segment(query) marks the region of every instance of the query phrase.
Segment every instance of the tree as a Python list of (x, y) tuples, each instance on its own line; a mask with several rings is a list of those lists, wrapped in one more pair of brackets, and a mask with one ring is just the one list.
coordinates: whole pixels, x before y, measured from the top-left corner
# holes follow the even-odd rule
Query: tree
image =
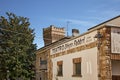
[(10, 13), (5, 13), (7, 14), (7, 18), (6, 18), (2, 16), (0, 18), (0, 80), (3, 80), (9, 78), (11, 80), (17, 80), (18, 78), (24, 80), (31, 80), (35, 75), (34, 67), (35, 55), (36, 46), (37, 45), (33, 44), (34, 37), (35, 35), (34, 30), (29, 27), (30, 23), (28, 18), (19, 16), (14, 15), (16, 14)]

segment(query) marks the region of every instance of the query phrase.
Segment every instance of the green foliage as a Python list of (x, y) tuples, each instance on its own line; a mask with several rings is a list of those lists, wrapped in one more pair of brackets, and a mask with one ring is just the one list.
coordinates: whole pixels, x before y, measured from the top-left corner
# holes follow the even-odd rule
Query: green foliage
[(19, 78), (23, 80), (30, 80), (35, 76), (34, 67), (35, 55), (34, 51), (36, 50), (36, 46), (37, 45), (33, 44), (34, 36), (35, 36), (34, 31), (33, 29), (29, 28), (30, 23), (28, 18), (19, 16), (14, 15), (16, 14), (10, 13), (6, 13), (8, 17), (6, 18), (2, 16), (0, 18), (0, 80), (3, 80), (8, 78), (8, 76), (10, 80), (17, 80)]

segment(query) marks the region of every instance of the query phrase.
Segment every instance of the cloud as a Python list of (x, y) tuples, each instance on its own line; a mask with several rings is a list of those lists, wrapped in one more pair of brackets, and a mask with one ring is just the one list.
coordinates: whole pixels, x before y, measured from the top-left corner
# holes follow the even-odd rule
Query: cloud
[(61, 18), (60, 17), (58, 18), (53, 17), (48, 19), (52, 19), (49, 21), (52, 21), (61, 25), (64, 26), (67, 24), (67, 21), (71, 22), (70, 23), (70, 25), (75, 26), (82, 26), (87, 28), (92, 27), (105, 21), (117, 16), (120, 15), (120, 11), (116, 9), (111, 10), (113, 9), (109, 9), (105, 10), (107, 9), (102, 9), (100, 12), (99, 9), (95, 9), (97, 10), (91, 10), (87, 11), (88, 14), (82, 16), (78, 16), (77, 20), (76, 18)]
[[(112, 7), (113, 8), (106, 9), (102, 9), (100, 12), (99, 9), (93, 10), (89, 10), (88, 13), (93, 15), (91, 15), (95, 20), (95, 18), (101, 20), (105, 19), (108, 18), (106, 19), (110, 18), (120, 15), (120, 10), (117, 9)], [(98, 12), (99, 12), (99, 13), (98, 14)]]
[[(117, 15), (120, 15), (120, 11), (119, 10), (105, 10), (105, 11), (104, 10), (102, 14), (106, 15), (107, 16), (109, 17), (109, 16), (117, 16)], [(108, 15), (109, 15), (109, 16)]]
[(82, 20), (72, 19), (63, 19), (61, 20), (65, 22), (69, 21), (71, 25), (72, 24), (77, 25), (88, 26), (92, 26), (96, 24), (97, 23), (90, 22), (92, 21), (89, 21), (85, 20), (87, 21)]

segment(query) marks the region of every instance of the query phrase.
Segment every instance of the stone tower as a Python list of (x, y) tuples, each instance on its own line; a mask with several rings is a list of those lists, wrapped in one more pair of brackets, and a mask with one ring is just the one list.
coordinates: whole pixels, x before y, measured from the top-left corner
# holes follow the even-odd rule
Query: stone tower
[(60, 28), (53, 26), (55, 25), (49, 25), (51, 26), (47, 28), (43, 28), (43, 34), (44, 44), (47, 45), (54, 42), (59, 40), (65, 37), (65, 29), (64, 28)]

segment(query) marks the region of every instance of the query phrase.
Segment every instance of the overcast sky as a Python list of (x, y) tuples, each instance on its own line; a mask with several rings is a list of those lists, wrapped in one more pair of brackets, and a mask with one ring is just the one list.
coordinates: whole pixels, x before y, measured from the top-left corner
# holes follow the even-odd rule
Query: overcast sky
[(42, 29), (45, 27), (47, 27), (51, 25), (54, 25), (58, 27), (65, 27), (66, 29), (67, 21), (71, 21), (70, 22), (68, 26), (69, 27), (68, 30), (70, 36), (71, 34), (71, 29), (75, 28), (80, 30), (80, 33), (83, 33), (87, 31), (87, 29), (88, 29), (102, 22), (112, 18), (116, 16), (120, 15), (120, 0), (0, 0), (0, 16), (5, 16), (6, 11), (7, 12), (11, 12), (14, 13), (18, 16), (21, 16), (28, 17), (30, 20), (31, 25), (29, 26), (34, 29), (35, 29), (36, 36), (34, 42), (35, 43), (36, 43), (38, 47), (37, 48), (43, 47), (45, 45), (43, 44)]

